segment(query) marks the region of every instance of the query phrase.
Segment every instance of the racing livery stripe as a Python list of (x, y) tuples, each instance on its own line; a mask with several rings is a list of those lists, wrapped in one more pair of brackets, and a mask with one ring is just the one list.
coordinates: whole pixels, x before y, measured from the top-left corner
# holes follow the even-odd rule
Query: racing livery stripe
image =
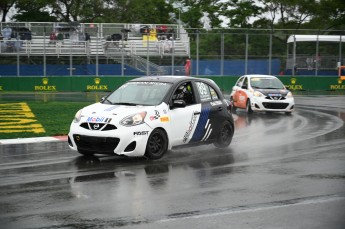
[(201, 141), (204, 141), (208, 139), (212, 131), (211, 126), (211, 124), (208, 124), (209, 120), (208, 118), (208, 121), (205, 127), (205, 129), (207, 129), (205, 134)]
[(211, 107), (209, 103), (203, 104), (202, 104), (200, 116), (195, 130), (191, 139), (190, 142), (197, 142), (201, 140), (204, 136), (206, 127), (206, 125), (208, 125), (209, 120), (209, 116), (211, 109)]

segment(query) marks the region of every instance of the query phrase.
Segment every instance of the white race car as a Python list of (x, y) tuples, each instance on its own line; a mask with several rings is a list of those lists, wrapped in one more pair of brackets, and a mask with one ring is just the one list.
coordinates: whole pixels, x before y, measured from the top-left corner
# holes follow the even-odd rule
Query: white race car
[(232, 140), (234, 132), (234, 124), (230, 109), (230, 105), (224, 98), (219, 88), (211, 79), (177, 76), (160, 76), (158, 77), (143, 77), (131, 80), (124, 84), (99, 102), (86, 107), (77, 112), (71, 124), (68, 136), (68, 141), (70, 148), (84, 155), (103, 154), (112, 154), (130, 156), (144, 156), (151, 159), (160, 159), (166, 151), (178, 146), (187, 146), (213, 143), (216, 147), (223, 148), (228, 147)]
[(289, 91), (277, 77), (269, 75), (259, 75), (254, 74), (248, 75), (241, 76), (233, 87), (231, 92), (230, 99), (232, 106), (233, 112), (238, 108), (245, 109), (247, 113), (251, 113), (255, 111), (284, 112), (290, 114), (294, 109), (294, 99), (291, 92)]

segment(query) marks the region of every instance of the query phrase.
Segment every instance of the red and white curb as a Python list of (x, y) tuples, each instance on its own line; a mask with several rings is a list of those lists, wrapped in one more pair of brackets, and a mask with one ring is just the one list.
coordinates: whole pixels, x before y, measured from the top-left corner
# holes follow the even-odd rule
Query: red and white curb
[(0, 145), (15, 144), (24, 144), (33, 143), (48, 142), (65, 141), (67, 141), (68, 136), (66, 135), (67, 136), (62, 136), (44, 137), (24, 138), (10, 139), (0, 139)]

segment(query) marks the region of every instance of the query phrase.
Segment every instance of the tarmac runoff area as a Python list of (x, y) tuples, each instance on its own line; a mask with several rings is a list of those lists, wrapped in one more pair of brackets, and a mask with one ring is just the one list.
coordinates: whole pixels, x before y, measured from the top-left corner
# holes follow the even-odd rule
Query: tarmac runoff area
[(24, 144), (33, 143), (46, 142), (63, 141), (67, 141), (68, 136), (66, 134), (65, 136), (61, 136), (43, 137), (23, 138), (11, 139), (0, 139), (0, 145), (15, 144)]

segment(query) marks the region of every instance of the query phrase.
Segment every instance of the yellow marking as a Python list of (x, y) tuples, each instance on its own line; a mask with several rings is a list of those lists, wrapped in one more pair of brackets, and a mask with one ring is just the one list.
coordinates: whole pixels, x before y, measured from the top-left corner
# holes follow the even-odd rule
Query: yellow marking
[(23, 132), (40, 133), (44, 133), (45, 131), (42, 125), (38, 123), (35, 117), (27, 103), (8, 103), (4, 104), (0, 104), (0, 133), (19, 133)]
[(33, 129), (0, 129), (0, 133), (25, 133), (23, 132), (29, 133), (27, 132), (34, 133), (45, 133), (45, 132), (44, 128), (35, 128)]
[(0, 126), (3, 125), (14, 125), (25, 124), (29, 123), (36, 122), (36, 120), (30, 119), (25, 119), (19, 118), (21, 119), (9, 118), (1, 118), (0, 122)]

